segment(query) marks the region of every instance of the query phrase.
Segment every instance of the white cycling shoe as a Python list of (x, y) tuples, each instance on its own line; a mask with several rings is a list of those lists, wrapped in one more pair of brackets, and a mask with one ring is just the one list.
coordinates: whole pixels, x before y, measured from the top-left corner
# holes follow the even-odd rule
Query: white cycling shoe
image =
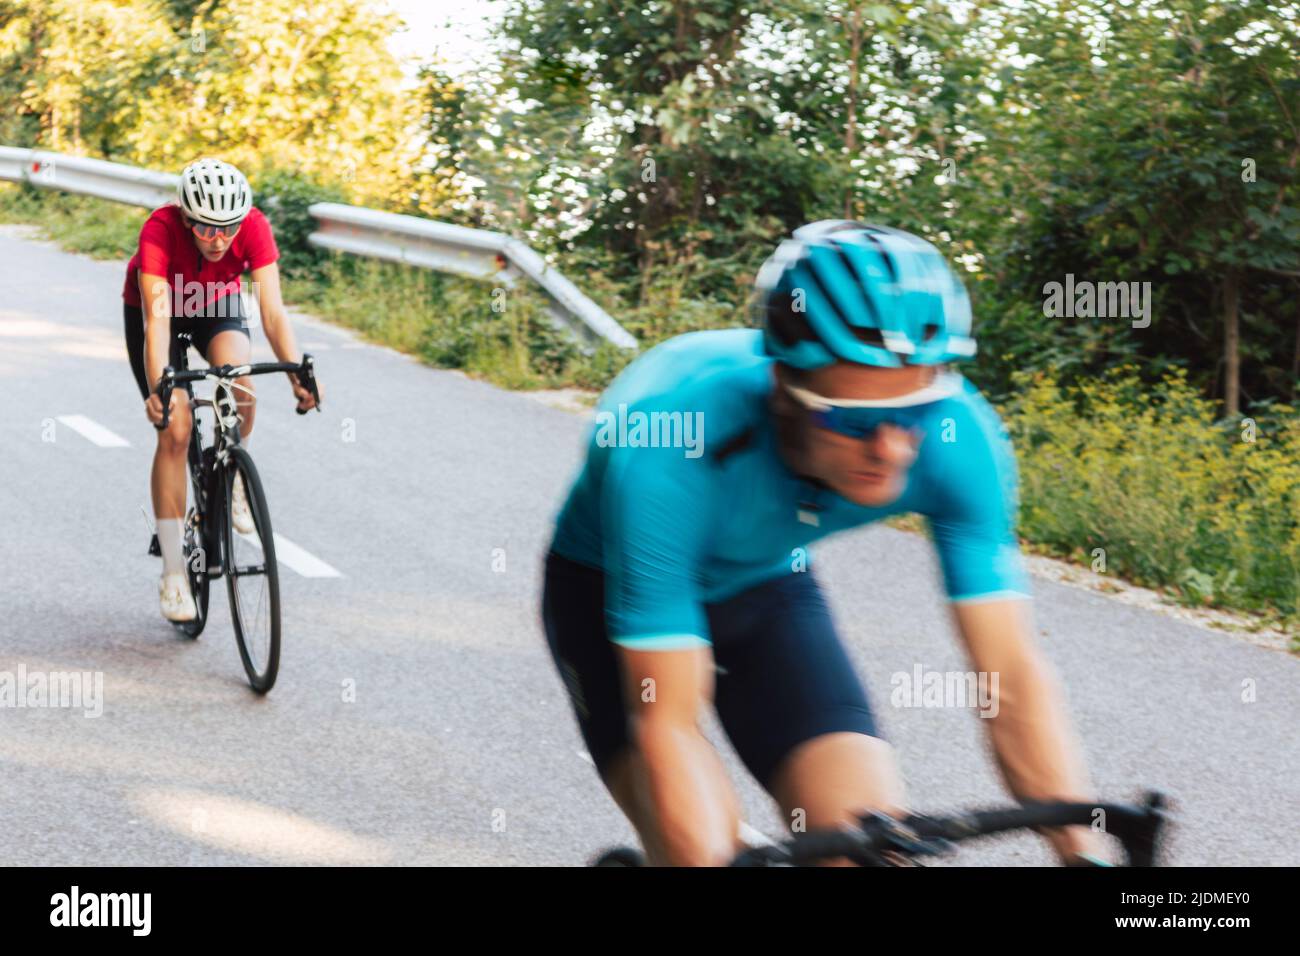
[(237, 473), (233, 481), (232, 498), (232, 523), (236, 531), (245, 535), (252, 535), (255, 531), (255, 525), (247, 497), (242, 473)]
[(187, 576), (181, 572), (161, 576), (159, 586), (161, 614), (169, 621), (182, 622), (194, 620), (198, 614)]

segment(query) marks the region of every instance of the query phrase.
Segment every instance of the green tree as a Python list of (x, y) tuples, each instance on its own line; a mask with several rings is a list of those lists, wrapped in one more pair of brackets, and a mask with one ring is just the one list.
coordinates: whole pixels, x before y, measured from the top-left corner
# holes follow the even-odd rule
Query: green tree
[(215, 152), (252, 172), (271, 167), (287, 169), (341, 188), (350, 198), (403, 210), (436, 214), (445, 210), (455, 190), (425, 165), (425, 145), (418, 134), (420, 95), (407, 84), (387, 43), (400, 21), (372, 0), (320, 0), (308, 6), (292, 0), (116, 0), (1, 0), (5, 17), (0, 23), (0, 86), (18, 106), (17, 114), (0, 120), (6, 141), (78, 153), (92, 153), (154, 168), (175, 169), (200, 155)]
[[(1291, 325), (1277, 322), (1284, 302), (1293, 301), (1300, 251), (1296, 164), (1300, 151), (1295, 4), (1190, 0), (1117, 4), (1028, 0), (1016, 9), (988, 2), (977, 7), (974, 32), (1006, 66), (985, 77), (984, 102), (970, 118), (981, 139), (965, 166), (957, 218), (971, 227), (983, 255), (977, 284), (996, 308), (982, 315), (1005, 362), (1090, 372), (1140, 354), (1156, 364), (1177, 361), (1195, 367), (1205, 388), (1223, 395), (1226, 414), (1236, 415), (1240, 394), (1260, 398), (1294, 388)], [(1095, 280), (1152, 281), (1156, 301), (1151, 329), (1137, 331), (1112, 320), (1045, 320), (1041, 313), (1042, 285), (1069, 272)], [(1243, 354), (1255, 360), (1244, 384), (1238, 372)]]

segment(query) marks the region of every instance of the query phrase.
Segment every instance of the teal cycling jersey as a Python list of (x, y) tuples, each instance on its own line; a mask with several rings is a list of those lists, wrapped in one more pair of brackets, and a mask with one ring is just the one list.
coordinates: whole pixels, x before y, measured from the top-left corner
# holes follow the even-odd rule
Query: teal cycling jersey
[(955, 392), (920, 408), (921, 443), (900, 497), (885, 507), (860, 506), (791, 471), (780, 456), (769, 400), (774, 385), (773, 360), (764, 354), (760, 331), (736, 329), (685, 334), (652, 348), (623, 371), (600, 399), (584, 465), (559, 515), (552, 549), (564, 557), (605, 571), (605, 606), (610, 639), (627, 646), (668, 648), (709, 642), (705, 605), (725, 600), (752, 586), (808, 566), (807, 546), (816, 539), (900, 513), (917, 512), (928, 520), (947, 592), (951, 601), (1029, 596), (1028, 586), (1013, 530), (1017, 478), (1010, 443), (997, 413), (970, 382), (959, 376)]

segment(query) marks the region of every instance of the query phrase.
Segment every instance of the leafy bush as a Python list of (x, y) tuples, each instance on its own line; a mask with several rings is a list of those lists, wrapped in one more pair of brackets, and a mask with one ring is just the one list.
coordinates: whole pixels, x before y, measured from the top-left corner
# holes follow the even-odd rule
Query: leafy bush
[(328, 256), (327, 252), (311, 246), (307, 239), (317, 226), (307, 209), (313, 204), (320, 202), (346, 202), (346, 197), (339, 187), (319, 183), (303, 173), (267, 168), (251, 180), (256, 205), (266, 214), (272, 225), (281, 255), (280, 270), (287, 274), (303, 276), (318, 276)]
[(1024, 537), (1056, 553), (1088, 560), (1097, 547), (1105, 550), (1106, 570), (1147, 586), (1168, 589), (1189, 603), (1231, 606), (1281, 615), (1292, 623), (1300, 621), (1300, 415), (1287, 406), (1272, 406), (1265, 416), (1231, 422), (1215, 420), (1215, 405), (1200, 396), (1181, 370), (1170, 370), (1152, 386), (1143, 381), (1132, 366), (1123, 366), (1101, 378), (1063, 387), (1048, 373), (1016, 376), (1019, 391), (1004, 410), (1019, 456), (1021, 483), (1020, 531)]

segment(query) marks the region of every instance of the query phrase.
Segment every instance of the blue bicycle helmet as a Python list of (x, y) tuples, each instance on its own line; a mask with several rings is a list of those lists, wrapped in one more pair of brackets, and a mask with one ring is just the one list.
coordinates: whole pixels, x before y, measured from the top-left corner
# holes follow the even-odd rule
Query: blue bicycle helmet
[(770, 257), (756, 276), (757, 307), (767, 353), (788, 366), (810, 370), (841, 360), (881, 367), (939, 364), (973, 356), (977, 345), (971, 335), (971, 310), (966, 290), (936, 247), (920, 237), (898, 229), (846, 220), (824, 220), (800, 227)]

